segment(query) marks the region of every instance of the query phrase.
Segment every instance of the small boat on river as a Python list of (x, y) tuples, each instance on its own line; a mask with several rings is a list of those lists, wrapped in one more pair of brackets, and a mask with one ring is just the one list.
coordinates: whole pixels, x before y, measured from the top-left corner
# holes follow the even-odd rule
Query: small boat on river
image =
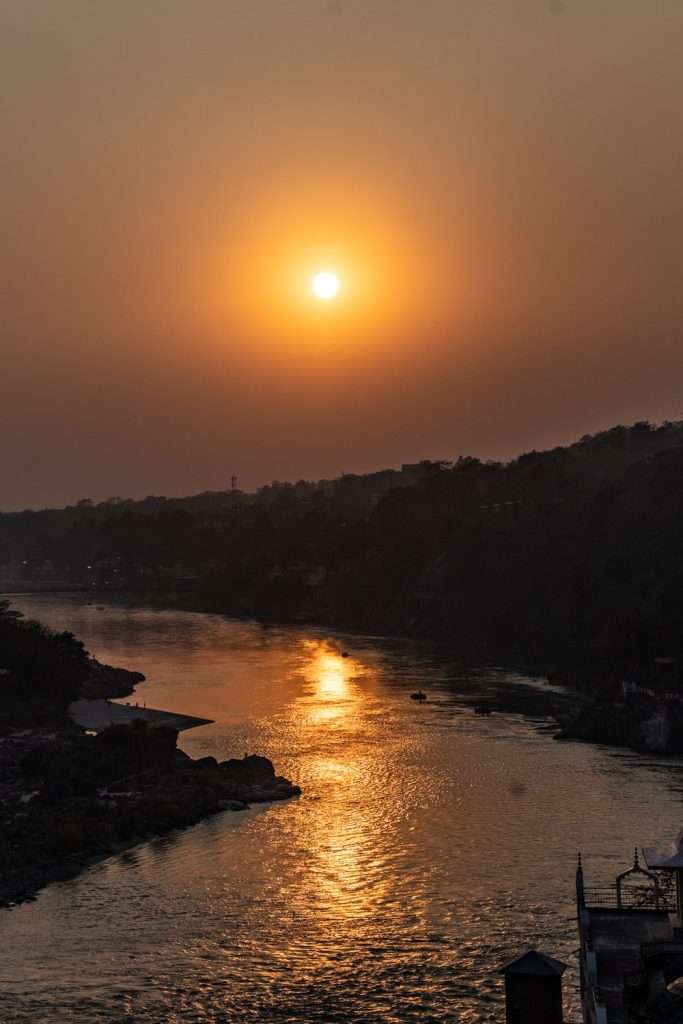
[(427, 700), (426, 694), (420, 690), (410, 694), (410, 699), (419, 702), (423, 702)]

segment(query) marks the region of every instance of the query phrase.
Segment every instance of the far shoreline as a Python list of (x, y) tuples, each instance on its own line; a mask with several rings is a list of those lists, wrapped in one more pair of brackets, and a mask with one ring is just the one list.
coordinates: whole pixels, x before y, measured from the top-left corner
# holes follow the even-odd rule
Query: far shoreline
[[(239, 615), (206, 606), (192, 599), (193, 595), (179, 595), (171, 592), (139, 594), (128, 591), (44, 591), (16, 593), (7, 597), (53, 596), (76, 599), (78, 603), (158, 610), (180, 611), (204, 615), (213, 615), (243, 623), (251, 623), (264, 629), (307, 629), (333, 632), (338, 639), (356, 639), (411, 647), (419, 651), (427, 650), (467, 667), (490, 667), (523, 674), (558, 688), (572, 700), (572, 710), (554, 716), (558, 729), (555, 739), (564, 741), (585, 742), (665, 758), (683, 755), (683, 712), (679, 717), (677, 707), (652, 693), (646, 701), (639, 694), (624, 701), (617, 679), (618, 671), (613, 667), (608, 673), (598, 665), (549, 665), (546, 660), (530, 661), (485, 652), (479, 648), (463, 653), (462, 647), (441, 636), (369, 633), (362, 630), (312, 619), (295, 618), (286, 620), (258, 618), (252, 615)], [(663, 729), (655, 725), (662, 716), (667, 720)]]

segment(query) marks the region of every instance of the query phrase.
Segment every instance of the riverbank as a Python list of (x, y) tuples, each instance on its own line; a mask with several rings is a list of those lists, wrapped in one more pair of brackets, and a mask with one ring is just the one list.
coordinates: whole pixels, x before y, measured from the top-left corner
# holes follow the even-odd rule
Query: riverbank
[[(51, 602), (41, 599), (20, 605), (25, 614), (75, 632), (105, 661), (139, 667), (150, 681), (125, 699), (188, 709), (218, 720), (215, 726), (180, 735), (179, 744), (194, 758), (264, 751), (282, 774), (302, 785), (304, 799), (215, 817), (100, 864), (2, 917), (9, 949), (2, 970), (1, 1020), (118, 1020), (123, 1011), (141, 1024), (179, 1016), (262, 1022), (270, 1017), (274, 991), (300, 1021), (363, 1020), (414, 1006), (414, 1015), (478, 1021), (501, 1011), (496, 967), (537, 940), (565, 961), (576, 946), (567, 876), (573, 871), (572, 850), (583, 849), (602, 874), (616, 874), (637, 822), (645, 821), (653, 842), (667, 834), (676, 806), (677, 769), (585, 744), (552, 742), (551, 709), (565, 704), (564, 695), (502, 669), (464, 668), (430, 649), (304, 628), (268, 629), (218, 616), (82, 606), (77, 599)], [(482, 849), (503, 851), (497, 886), (482, 861)], [(467, 710), (477, 702), (493, 707), (494, 715), (480, 718)], [(420, 708), (408, 696), (419, 687), (430, 697)]]
[(596, 699), (583, 705), (573, 717), (561, 722), (561, 729), (557, 738), (563, 740), (575, 740), (631, 749), (635, 752), (663, 756), (680, 756), (683, 752), (683, 703), (678, 696), (633, 691), (625, 694), (620, 698)]
[[(464, 665), (503, 664), (511, 670), (545, 680), (565, 691), (572, 706), (549, 710), (559, 725), (558, 739), (573, 740), (631, 749), (637, 752), (667, 756), (683, 752), (683, 722), (679, 721), (678, 701), (669, 702), (665, 695), (680, 688), (680, 668), (674, 659), (661, 659), (649, 664), (617, 664), (599, 659), (552, 663), (545, 659), (512, 655), (478, 646), (467, 650), (443, 637), (417, 636), (383, 636), (392, 643), (409, 644), (420, 652), (456, 660)], [(108, 606), (136, 609), (170, 610), (224, 616), (244, 623), (257, 622), (263, 627), (303, 627), (333, 631), (353, 645), (353, 635), (362, 639), (367, 634), (342, 623), (333, 624), (314, 620), (258, 619), (206, 606), (194, 593), (153, 592), (146, 594), (120, 591), (116, 594), (91, 592), (84, 603), (102, 611)], [(88, 696), (100, 697), (116, 685), (116, 696), (128, 696), (133, 689), (124, 671), (100, 665), (96, 674), (88, 684)], [(622, 683), (625, 678), (634, 679), (637, 693), (624, 697)]]
[[(0, 906), (8, 906), (33, 897), (39, 889), (50, 883), (71, 878), (90, 865), (139, 844), (192, 825), (219, 812), (245, 810), (250, 804), (283, 800), (299, 795), (301, 790), (286, 779), (277, 776), (270, 760), (253, 755), (220, 763), (211, 758), (193, 759), (175, 749), (175, 734), (157, 728), (152, 745), (157, 765), (105, 783), (103, 776), (113, 774), (102, 769), (107, 760), (98, 756), (97, 778), (89, 777), (78, 785), (72, 777), (58, 782), (46, 780), (47, 771), (63, 758), (82, 769), (85, 744), (91, 737), (69, 738), (68, 744), (55, 737), (24, 737), (20, 768), (24, 784), (19, 783), (13, 800), (3, 802), (3, 836), (0, 848), (4, 868), (0, 880)], [(139, 748), (150, 744), (151, 737), (144, 735), (145, 730), (114, 726), (119, 767), (122, 743), (130, 749), (131, 737), (123, 733), (137, 733), (131, 742)], [(158, 758), (160, 748), (172, 752), (172, 761)], [(10, 739), (0, 742), (1, 755)]]
[[(591, 737), (588, 727), (590, 717), (585, 710), (595, 704), (603, 704), (606, 695), (611, 699), (620, 692), (620, 671), (611, 665), (582, 662), (563, 663), (507, 650), (482, 646), (479, 642), (468, 646), (443, 636), (436, 637), (423, 634), (385, 634), (373, 632), (373, 638), (400, 645), (406, 645), (421, 654), (459, 662), (464, 666), (505, 665), (506, 669), (551, 683), (553, 687), (561, 687), (573, 704), (570, 708), (550, 708), (549, 715), (557, 721), (560, 731), (558, 738), (583, 740), (587, 742), (610, 743), (597, 728), (601, 722), (596, 718), (596, 733)], [(313, 617), (276, 618), (255, 616), (206, 605), (195, 592), (152, 591), (145, 593), (120, 590), (115, 593), (93, 591), (83, 598), (83, 605), (102, 612), (109, 607), (136, 610), (172, 611), (222, 617), (246, 624), (255, 623), (264, 628), (309, 628), (334, 634), (340, 644), (353, 647), (353, 637), (363, 641), (368, 632), (341, 622), (322, 621)], [(127, 696), (133, 691), (129, 688), (119, 692), (116, 696)], [(481, 700), (473, 696), (473, 705)], [(105, 679), (105, 685), (115, 678)], [(66, 599), (73, 599), (73, 595), (67, 594)], [(615, 746), (630, 745), (616, 742)]]
[[(50, 715), (41, 709), (41, 727), (27, 728), (23, 719), (14, 730), (5, 726), (0, 742), (0, 906), (6, 907), (31, 898), (48, 883), (73, 877), (90, 864), (223, 811), (239, 811), (254, 803), (281, 800), (299, 795), (300, 788), (277, 774), (269, 759), (252, 755), (219, 763), (212, 757), (193, 759), (177, 748), (178, 731), (164, 723), (172, 718), (149, 722), (140, 717), (128, 724), (114, 724), (95, 735), (85, 734), (58, 705)], [(144, 675), (89, 660), (89, 672), (80, 690), (87, 699), (103, 701), (130, 695)]]

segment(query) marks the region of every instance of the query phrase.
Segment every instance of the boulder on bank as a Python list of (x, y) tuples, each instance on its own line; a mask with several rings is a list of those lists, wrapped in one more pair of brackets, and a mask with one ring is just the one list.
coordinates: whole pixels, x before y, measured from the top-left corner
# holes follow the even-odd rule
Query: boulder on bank
[(270, 784), (274, 784), (276, 776), (273, 764), (268, 758), (256, 755), (247, 755), (242, 759), (229, 759), (220, 763), (219, 767), (224, 776), (234, 782), (243, 785), (256, 786)]
[(683, 751), (683, 702), (670, 698), (660, 698), (640, 693), (622, 700), (606, 701), (596, 701), (583, 707), (572, 719), (562, 722), (558, 739), (572, 739), (628, 748), (643, 753), (662, 755), (680, 755)]
[(190, 762), (193, 767), (199, 769), (218, 769), (218, 761), (212, 756), (206, 756)]
[(2, 835), (0, 846), (0, 906), (24, 897), (53, 879), (62, 877), (66, 866), (73, 872), (90, 859), (104, 857), (126, 845), (192, 824), (219, 811), (239, 811), (254, 803), (285, 800), (300, 794), (300, 788), (276, 774), (270, 760), (255, 755), (219, 765), (211, 756), (194, 761), (176, 747), (177, 732), (162, 728), (149, 728), (142, 722), (113, 727), (97, 735), (62, 733), (23, 735), (3, 740), (0, 751), (0, 824)]
[(639, 724), (639, 740), (640, 748), (645, 752), (664, 754), (668, 753), (671, 745), (671, 738), (672, 724), (665, 708), (660, 708)]
[(142, 673), (112, 666), (98, 662), (93, 657), (89, 661), (89, 674), (81, 686), (81, 696), (88, 699), (123, 698), (133, 693), (135, 686), (144, 681), (145, 677)]
[(267, 758), (256, 755), (247, 755), (242, 759), (230, 759), (219, 764), (220, 775), (231, 798), (249, 803), (267, 802), (288, 799), (301, 793), (301, 789), (282, 776), (276, 776), (272, 762)]
[(175, 763), (177, 731), (162, 727), (150, 729), (142, 722), (126, 726), (114, 725), (97, 735), (61, 735), (35, 743), (22, 758), (20, 764), (22, 774), (28, 780), (41, 780), (48, 788), (56, 782), (65, 784), (71, 792), (81, 794), (91, 793), (115, 780), (144, 772), (159, 772), (171, 769)]

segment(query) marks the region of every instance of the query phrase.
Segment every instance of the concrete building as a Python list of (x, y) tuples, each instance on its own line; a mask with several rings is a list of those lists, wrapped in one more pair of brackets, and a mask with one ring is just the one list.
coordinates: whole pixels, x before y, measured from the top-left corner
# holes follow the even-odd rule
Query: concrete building
[(683, 844), (677, 843), (667, 850), (650, 849), (643, 851), (646, 867), (641, 866), (637, 849), (632, 867), (618, 875), (610, 886), (586, 887), (580, 856), (576, 876), (576, 887), (580, 953), (581, 996), (584, 1024), (683, 1024), (683, 953), (682, 906)]

